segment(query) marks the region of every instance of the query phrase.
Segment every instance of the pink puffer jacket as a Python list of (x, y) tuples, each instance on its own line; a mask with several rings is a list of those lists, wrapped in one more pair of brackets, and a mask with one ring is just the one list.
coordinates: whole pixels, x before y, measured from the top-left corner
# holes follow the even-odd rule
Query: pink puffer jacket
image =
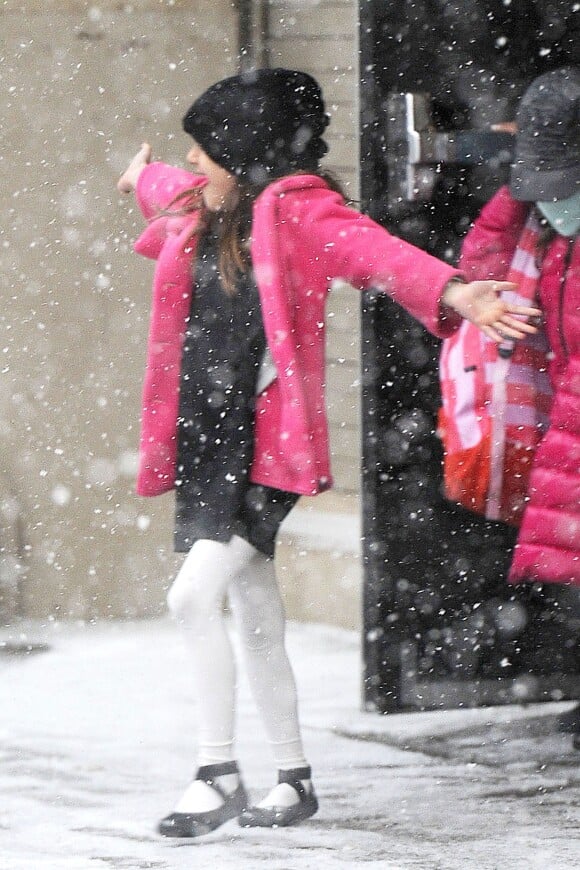
[[(550, 365), (550, 376), (554, 392), (549, 427), (536, 452), (530, 480), (529, 500), (524, 513), (509, 577), (511, 583), (527, 581), (580, 584), (580, 240), (556, 236), (543, 256), (539, 286), (539, 301), (544, 313), (545, 326), (553, 358)], [(468, 247), (464, 247), (461, 264), (467, 279), (504, 278), (530, 207), (511, 198), (508, 189), (503, 187), (483, 209), (470, 234)]]
[(521, 525), (509, 578), (511, 582), (530, 580), (580, 585), (580, 244), (577, 236), (575, 240), (558, 237), (551, 245), (545, 257), (540, 288), (540, 303), (545, 313), (546, 327), (551, 350), (554, 355), (550, 370), (555, 395), (550, 414), (550, 425), (537, 450), (530, 480), (529, 500)]
[[(299, 175), (276, 180), (256, 200), (253, 213), (251, 257), (260, 298), (267, 341), (278, 376), (257, 398), (255, 444), (251, 481), (296, 493), (313, 495), (332, 486), (324, 390), (325, 374), (325, 304), (330, 283), (340, 277), (360, 290), (375, 286), (388, 294), (434, 333), (444, 338), (459, 324), (457, 316), (442, 318), (440, 303), (443, 288), (458, 271), (388, 233), (385, 229), (351, 208), (317, 176)], [(196, 215), (159, 215), (180, 191), (201, 186), (205, 179), (158, 162), (143, 169), (136, 189), (137, 201), (149, 224), (134, 246), (137, 252), (157, 260), (153, 285), (153, 299), (144, 389), (137, 492), (142, 495), (157, 495), (173, 488), (175, 475), (176, 431), (182, 342), (192, 294)]]

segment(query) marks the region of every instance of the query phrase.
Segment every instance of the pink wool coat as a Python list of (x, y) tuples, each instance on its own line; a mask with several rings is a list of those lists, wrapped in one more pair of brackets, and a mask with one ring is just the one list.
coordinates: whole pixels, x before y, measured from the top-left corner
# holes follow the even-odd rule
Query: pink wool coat
[[(530, 581), (580, 584), (580, 240), (556, 236), (543, 256), (538, 291), (552, 357), (549, 374), (554, 392), (549, 427), (536, 452), (530, 479), (529, 500), (524, 513), (509, 577), (510, 582)], [(483, 209), (469, 236), (469, 243), (464, 249), (460, 264), (469, 280), (505, 277), (530, 208), (529, 204), (514, 201), (504, 186)]]
[[(325, 401), (325, 302), (331, 282), (339, 277), (360, 290), (378, 286), (438, 336), (448, 336), (458, 323), (456, 315), (442, 316), (440, 301), (444, 287), (459, 271), (397, 238), (365, 216), (353, 210), (317, 176), (294, 175), (273, 182), (256, 199), (253, 212), (251, 257), (260, 299), (267, 342), (278, 377), (257, 397), (254, 454), (250, 477), (253, 482), (304, 495), (314, 495), (332, 486)], [(179, 192), (203, 185), (203, 178), (158, 162), (143, 169), (136, 188), (137, 202), (149, 224), (135, 244), (136, 252), (157, 260), (153, 284), (153, 298), (144, 387), (137, 492), (148, 497), (166, 492), (175, 486), (176, 434), (182, 343), (191, 300), (196, 242), (194, 231), (199, 214), (158, 216)]]

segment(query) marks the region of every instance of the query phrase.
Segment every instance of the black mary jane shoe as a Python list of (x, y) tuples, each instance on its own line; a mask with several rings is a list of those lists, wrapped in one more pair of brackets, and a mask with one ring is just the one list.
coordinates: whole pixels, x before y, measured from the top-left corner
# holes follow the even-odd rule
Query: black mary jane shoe
[(239, 773), (236, 761), (219, 764), (205, 765), (198, 769), (195, 779), (203, 781), (220, 795), (224, 801), (222, 805), (216, 809), (197, 813), (189, 813), (173, 812), (159, 822), (158, 831), (162, 836), (177, 838), (192, 838), (208, 834), (229, 820), (238, 816), (248, 805), (247, 794), (241, 781), (236, 789), (232, 793), (228, 793), (215, 781), (217, 777)]
[(253, 806), (246, 809), (240, 814), (238, 821), (241, 827), (265, 827), (269, 828), (290, 826), (298, 823), (314, 815), (318, 809), (318, 801), (313, 788), (307, 791), (304, 786), (302, 780), (311, 780), (311, 767), (306, 767), (290, 770), (279, 770), (278, 783), (287, 783), (295, 790), (299, 798), (298, 802), (289, 806), (279, 806), (265, 807)]

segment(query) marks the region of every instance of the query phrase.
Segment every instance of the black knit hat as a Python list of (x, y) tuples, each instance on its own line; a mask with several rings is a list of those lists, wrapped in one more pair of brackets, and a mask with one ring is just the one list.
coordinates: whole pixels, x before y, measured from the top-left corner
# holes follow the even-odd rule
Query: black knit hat
[(516, 138), (514, 161), (511, 168), (510, 189), (514, 199), (533, 202), (566, 199), (580, 190), (580, 68), (570, 66), (551, 71), (536, 78), (522, 97), (516, 116), (518, 132)]
[(277, 68), (253, 70), (219, 81), (203, 93), (192, 105), (182, 120), (184, 131), (191, 135), (211, 159), (230, 172), (250, 182), (260, 184), (297, 170), (317, 171), (320, 158), (329, 150), (321, 135), (329, 122), (319, 84), (310, 76), (300, 71)]

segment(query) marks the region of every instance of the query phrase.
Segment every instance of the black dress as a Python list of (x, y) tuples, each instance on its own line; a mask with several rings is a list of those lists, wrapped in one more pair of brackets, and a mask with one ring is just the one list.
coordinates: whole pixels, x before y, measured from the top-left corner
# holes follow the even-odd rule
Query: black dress
[(253, 437), (256, 378), (266, 347), (258, 290), (251, 274), (240, 274), (234, 295), (227, 295), (220, 282), (218, 274), (217, 234), (208, 230), (200, 240), (196, 262), (196, 279), (188, 325), (183, 348), (180, 388), (176, 493), (175, 548), (176, 552), (188, 552), (197, 539), (228, 541), (234, 533), (243, 537), (268, 556), (273, 556), (276, 536), (280, 524), (297, 501), (298, 495), (250, 483), (249, 474), (253, 453)]

